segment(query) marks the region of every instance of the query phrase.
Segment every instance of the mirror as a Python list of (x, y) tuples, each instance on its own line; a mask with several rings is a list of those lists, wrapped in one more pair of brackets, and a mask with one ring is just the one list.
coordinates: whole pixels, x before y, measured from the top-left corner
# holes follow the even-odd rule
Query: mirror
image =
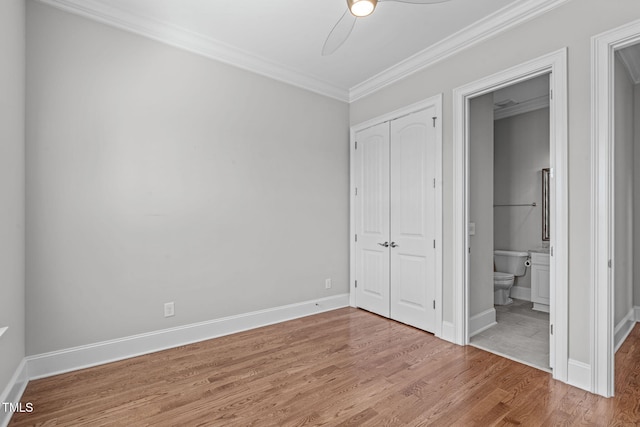
[(550, 169), (545, 167), (542, 171), (542, 241), (550, 241), (550, 209), (549, 205), (550, 199)]

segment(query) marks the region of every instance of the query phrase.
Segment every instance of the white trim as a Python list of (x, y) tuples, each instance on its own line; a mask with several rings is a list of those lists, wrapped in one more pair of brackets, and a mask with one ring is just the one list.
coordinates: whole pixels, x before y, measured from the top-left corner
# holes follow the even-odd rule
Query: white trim
[(524, 287), (518, 286), (514, 286), (511, 288), (510, 297), (512, 298), (527, 301), (531, 301), (531, 288)]
[(30, 380), (37, 379), (133, 357), (248, 330), (340, 308), (348, 306), (348, 294), (343, 294), (325, 298), (298, 303), (177, 327), (73, 348), (26, 357)]
[(473, 316), (469, 320), (469, 336), (472, 337), (488, 329), (497, 324), (496, 319), (496, 311), (494, 307), (491, 308)]
[(453, 323), (453, 322), (442, 321), (442, 332), (440, 336), (437, 336), (442, 339), (450, 342), (455, 343), (455, 327)]
[(350, 296), (349, 305), (356, 308), (356, 294), (355, 290), (356, 270), (355, 261), (356, 257), (355, 234), (356, 233), (354, 192), (356, 179), (355, 174), (355, 145), (357, 132), (368, 128), (424, 109), (434, 107), (437, 118), (435, 122), (436, 128), (436, 196), (436, 239), (435, 270), (436, 296), (436, 322), (434, 335), (444, 339), (443, 334), (442, 304), (443, 300), (442, 277), (443, 239), (442, 235), (443, 223), (442, 211), (443, 203), (442, 189), (443, 185), (442, 156), (443, 133), (442, 122), (442, 109), (443, 95), (440, 93), (424, 100), (406, 106), (350, 127), (350, 233), (349, 237), (350, 243)]
[[(2, 394), (0, 396), (0, 402), (12, 403), (15, 404), (19, 403), (28, 383), (28, 376), (26, 360), (23, 358)], [(3, 407), (0, 407), (0, 427), (6, 427), (10, 421), (13, 414), (9, 412), (5, 412)]]
[(454, 198), (453, 275), (454, 318), (456, 342), (465, 345), (469, 343), (468, 239), (467, 226), (469, 214), (468, 173), (469, 158), (468, 141), (468, 129), (469, 103), (470, 99), (537, 76), (550, 73), (550, 89), (553, 93), (550, 109), (550, 164), (554, 171), (552, 182), (552, 219), (556, 230), (550, 243), (554, 248), (554, 254), (551, 258), (550, 267), (551, 280), (555, 290), (552, 301), (556, 305), (551, 308), (552, 315), (551, 322), (554, 326), (555, 361), (553, 375), (555, 379), (567, 382), (568, 341), (568, 209), (567, 76), (567, 52), (565, 48), (460, 87), (453, 90), (453, 155), (454, 169), (453, 184)]
[(589, 390), (591, 386), (591, 372), (592, 370), (590, 365), (573, 359), (568, 359), (567, 378), (567, 383), (573, 386), (580, 388), (584, 390)]
[(635, 316), (635, 309), (631, 308), (627, 314), (616, 326), (614, 330), (614, 352), (617, 352), (620, 347), (624, 342), (632, 330), (635, 325), (636, 321)]
[(311, 75), (306, 74), (270, 60), (177, 26), (132, 13), (110, 5), (105, 2), (92, 0), (38, 0), (43, 3), (76, 15), (80, 16), (155, 40), (162, 43), (246, 70), (298, 87), (345, 102), (349, 101), (348, 90), (334, 85)]
[(364, 81), (352, 87), (349, 91), (349, 101), (352, 102), (371, 94), (411, 75), (500, 33), (537, 17), (567, 2), (569, 0), (524, 0), (526, 1), (513, 3), (478, 21), (410, 57)]
[(640, 322), (640, 306), (635, 306), (634, 309), (634, 319), (636, 322)]
[(38, 0), (43, 3), (65, 11), (158, 41), (162, 43), (241, 68), (273, 79), (345, 102), (352, 102), (447, 58), (461, 51), (509, 29), (535, 18), (563, 4), (569, 0), (526, 0), (509, 5), (478, 21), (393, 66), (354, 86), (348, 90), (325, 81), (315, 76), (292, 69), (285, 65), (251, 53), (177, 26), (132, 13), (100, 1), (92, 0)]
[(522, 114), (540, 109), (549, 107), (549, 98), (547, 94), (543, 96), (539, 97), (516, 104), (512, 106), (498, 109), (494, 110), (494, 120), (498, 120)]
[(591, 44), (591, 124), (591, 202), (591, 281), (590, 285), (591, 303), (591, 364), (594, 370), (591, 389), (595, 393), (608, 397), (614, 395), (614, 291), (613, 287), (615, 270), (607, 265), (614, 257), (614, 209), (615, 205), (613, 185), (614, 161), (613, 157), (614, 143), (613, 133), (614, 123), (613, 83), (614, 51), (621, 48), (640, 42), (640, 19), (628, 24), (592, 37)]
[(0, 337), (2, 337), (2, 336), (8, 329), (8, 327), (3, 327), (1, 328), (0, 329)]

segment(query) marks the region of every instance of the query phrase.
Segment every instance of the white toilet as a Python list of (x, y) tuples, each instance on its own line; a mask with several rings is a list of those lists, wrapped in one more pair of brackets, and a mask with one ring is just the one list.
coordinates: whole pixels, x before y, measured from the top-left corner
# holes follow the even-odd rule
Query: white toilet
[(509, 296), (511, 287), (514, 285), (515, 277), (524, 275), (526, 271), (526, 267), (525, 263), (529, 258), (529, 253), (512, 251), (494, 250), (494, 257), (495, 270), (494, 275), (494, 305), (506, 305), (514, 302)]

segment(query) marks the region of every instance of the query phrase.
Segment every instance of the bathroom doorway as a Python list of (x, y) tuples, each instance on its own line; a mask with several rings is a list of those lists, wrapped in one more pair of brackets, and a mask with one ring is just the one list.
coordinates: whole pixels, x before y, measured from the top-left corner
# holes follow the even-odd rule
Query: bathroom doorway
[[(538, 337), (541, 344), (549, 343), (549, 359), (543, 347), (544, 362), (528, 361), (519, 356), (495, 349), (491, 351), (549, 371), (553, 365), (553, 378), (566, 382), (568, 362), (567, 341), (568, 314), (567, 251), (568, 210), (567, 183), (566, 49), (558, 51), (506, 70), (454, 90), (454, 202), (456, 214), (454, 221), (454, 272), (455, 330), (458, 343), (478, 345), (473, 337), (506, 323), (504, 318), (511, 318), (514, 324), (525, 323), (523, 308), (544, 326), (545, 332), (530, 332)], [(523, 149), (530, 149), (524, 142), (537, 126), (541, 126), (546, 134), (546, 157), (532, 162), (532, 154), (520, 154), (536, 168), (534, 181), (528, 190), (514, 185), (522, 178), (501, 174), (506, 170), (523, 169), (503, 152), (494, 152), (494, 132), (514, 136), (516, 125), (525, 115), (546, 116), (545, 125), (532, 125), (511, 147), (521, 143)], [(494, 249), (507, 249), (511, 252), (520, 252), (520, 261), (528, 263), (524, 275), (516, 272), (515, 302), (494, 306)], [(531, 264), (536, 253), (549, 261), (541, 267), (547, 271), (548, 301), (548, 315), (542, 310), (532, 310), (534, 301), (527, 301), (527, 288), (531, 299)], [(536, 244), (526, 243), (515, 231), (529, 227), (522, 222), (536, 216), (541, 220), (536, 224), (538, 236)], [(519, 100), (515, 94), (527, 86), (542, 84), (546, 94)], [(547, 209), (546, 231), (550, 231), (548, 241), (543, 240), (542, 209)], [(542, 176), (546, 178), (547, 205), (542, 207)], [(503, 126), (494, 125), (494, 114), (507, 114), (498, 120), (506, 120)], [(515, 213), (494, 212), (500, 209), (522, 210)], [(531, 344), (520, 344), (520, 350), (531, 348)], [(498, 200), (498, 192), (506, 192), (503, 200)], [(494, 241), (512, 247), (495, 247)], [(521, 108), (532, 110), (517, 115)], [(504, 165), (493, 168), (496, 162)], [(524, 206), (493, 206), (495, 205), (520, 205)], [(538, 105), (547, 102), (548, 107)], [(498, 226), (498, 235), (493, 234)], [(509, 121), (508, 114), (514, 114)]]
[(550, 74), (546, 73), (471, 99), (469, 114), (470, 231), (469, 320), (469, 336), (471, 345), (550, 372), (552, 367), (550, 355), (550, 282), (549, 259), (551, 231), (548, 217), (550, 156)]

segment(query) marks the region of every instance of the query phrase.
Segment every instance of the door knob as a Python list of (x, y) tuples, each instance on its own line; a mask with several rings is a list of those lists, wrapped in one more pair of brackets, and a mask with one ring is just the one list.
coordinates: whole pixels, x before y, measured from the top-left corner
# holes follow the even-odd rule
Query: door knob
[(391, 242), (390, 246), (393, 248), (400, 246), (395, 243), (395, 242)]
[(387, 242), (383, 242), (385, 243), (378, 243), (378, 245), (385, 247), (389, 247), (389, 243)]

